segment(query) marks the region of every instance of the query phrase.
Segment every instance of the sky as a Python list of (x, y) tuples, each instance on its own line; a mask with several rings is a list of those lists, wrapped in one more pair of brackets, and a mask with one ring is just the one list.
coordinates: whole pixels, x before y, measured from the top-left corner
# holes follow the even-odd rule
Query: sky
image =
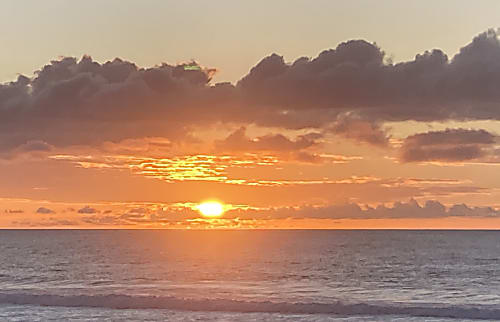
[[(372, 228), (500, 228), (500, 180), (499, 163), (500, 77), (499, 2), (415, 1), (111, 1), (5, 1), (0, 4), (1, 44), (0, 63), (0, 227), (7, 228)], [(197, 206), (206, 199), (221, 202), (226, 213), (216, 219), (201, 215)]]

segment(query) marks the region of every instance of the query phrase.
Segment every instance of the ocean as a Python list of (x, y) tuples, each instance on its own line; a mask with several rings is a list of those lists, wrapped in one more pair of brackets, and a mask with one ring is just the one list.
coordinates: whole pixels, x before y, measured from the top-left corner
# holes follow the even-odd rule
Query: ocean
[(310, 230), (200, 231), (160, 230), (0, 230), (0, 321), (309, 321), (443, 321), (500, 320), (500, 231)]

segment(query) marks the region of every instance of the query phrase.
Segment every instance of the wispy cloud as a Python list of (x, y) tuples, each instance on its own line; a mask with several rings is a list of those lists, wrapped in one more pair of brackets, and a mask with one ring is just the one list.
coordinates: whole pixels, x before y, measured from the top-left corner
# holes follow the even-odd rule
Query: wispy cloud
[[(146, 158), (131, 156), (105, 156), (101, 157), (69, 155), (55, 155), (48, 157), (56, 160), (72, 162), (83, 168), (108, 169), (127, 169), (136, 174), (169, 182), (188, 181), (208, 181), (221, 182), (230, 184), (257, 185), (267, 186), (271, 185), (298, 184), (330, 183), (338, 181), (324, 180), (258, 180), (246, 177), (233, 177), (229, 175), (227, 170), (231, 168), (245, 168), (250, 169), (262, 167), (276, 167), (283, 161), (272, 155), (248, 153), (237, 155), (191, 155), (168, 158)], [(322, 154), (318, 157), (333, 163), (345, 163), (361, 159), (361, 157)]]

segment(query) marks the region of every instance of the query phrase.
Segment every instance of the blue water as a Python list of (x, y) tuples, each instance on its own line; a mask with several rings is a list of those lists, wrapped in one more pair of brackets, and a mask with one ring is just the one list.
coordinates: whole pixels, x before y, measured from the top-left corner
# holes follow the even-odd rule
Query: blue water
[(500, 320), (500, 231), (320, 231), (316, 230), (282, 231), (175, 231), (145, 230), (0, 230), (0, 320), (21, 321), (75, 320), (152, 321), (288, 321), (448, 321), (480, 319)]

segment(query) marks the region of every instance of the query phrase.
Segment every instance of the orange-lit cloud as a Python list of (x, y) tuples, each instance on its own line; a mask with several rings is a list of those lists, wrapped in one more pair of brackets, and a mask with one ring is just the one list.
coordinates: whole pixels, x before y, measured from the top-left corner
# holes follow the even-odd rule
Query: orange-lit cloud
[[(121, 58), (101, 64), (86, 56), (79, 60), (68, 57), (52, 61), (30, 77), (20, 75), (16, 81), (0, 85), (0, 227), (254, 228), (343, 227), (372, 224), (380, 227), (382, 222), (405, 225), (416, 220), (435, 224), (438, 218), (450, 224), (452, 218), (489, 222), (497, 216), (500, 174), (493, 166), (500, 164), (498, 138), (493, 126), (500, 120), (498, 86), (500, 79), (500, 42), (496, 32), (490, 30), (476, 37), (451, 58), (438, 49), (417, 55), (414, 60), (392, 63), (381, 48), (364, 40), (347, 41), (312, 58), (303, 57), (289, 63), (276, 53), (264, 58), (236, 83), (212, 83), (215, 70), (193, 63), (193, 68), (184, 68), (186, 64), (164, 64), (145, 69)], [(227, 202), (228, 210), (221, 218), (201, 218), (195, 207), (200, 201), (212, 198)], [(488, 130), (477, 122), (470, 126), (470, 121), (489, 120), (493, 124)]]
[(436, 201), (431, 200), (421, 204), (413, 200), (406, 202), (397, 202), (391, 205), (380, 204), (375, 206), (353, 204), (355, 203), (326, 206), (307, 206), (258, 208), (241, 205), (225, 205), (228, 210), (221, 218), (210, 218), (202, 217), (198, 211), (196, 204), (140, 204), (126, 203), (118, 204), (104, 203), (94, 206), (86, 206), (77, 211), (68, 204), (60, 203), (51, 203), (50, 207), (56, 210), (43, 207), (38, 208), (31, 216), (26, 215), (19, 217), (20, 212), (11, 212), (1, 220), (0, 226), (32, 228), (47, 226), (62, 227), (104, 228), (112, 226), (134, 228), (256, 228), (266, 229), (275, 227), (288, 228), (300, 228), (299, 221), (314, 222), (316, 228), (321, 228), (321, 222), (329, 227), (334, 227), (336, 222), (343, 223), (357, 221), (360, 226), (377, 219), (379, 227), (389, 227), (399, 220), (429, 220), (453, 218), (469, 218), (478, 221), (498, 218), (500, 210), (490, 207), (473, 207), (462, 204), (458, 204), (446, 206)]
[[(97, 157), (89, 156), (55, 155), (48, 157), (56, 160), (72, 162), (83, 168), (112, 169), (127, 169), (137, 174), (170, 182), (183, 181), (211, 181), (232, 184), (255, 185), (279, 185), (333, 183), (347, 183), (352, 179), (344, 180), (257, 180), (246, 177), (230, 177), (227, 172), (227, 168), (252, 168), (278, 166), (281, 161), (276, 156), (251, 153), (245, 153), (234, 156), (228, 155), (190, 155), (160, 159), (129, 156), (111, 156)], [(321, 155), (320, 158), (335, 163), (343, 163), (360, 159), (360, 157), (353, 157), (330, 155)], [(366, 178), (354, 178), (359, 182), (367, 182)]]

